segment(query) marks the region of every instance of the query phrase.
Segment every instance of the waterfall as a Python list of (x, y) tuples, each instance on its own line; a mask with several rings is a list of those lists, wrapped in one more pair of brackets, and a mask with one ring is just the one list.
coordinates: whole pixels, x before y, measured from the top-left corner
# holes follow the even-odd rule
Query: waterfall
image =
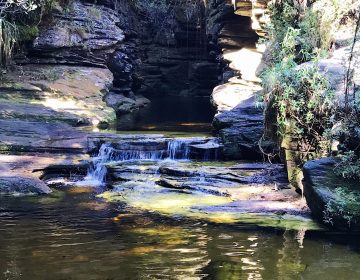
[(90, 167), (88, 170), (88, 174), (87, 175), (81, 183), (81, 184), (86, 185), (98, 186), (103, 184), (105, 182), (107, 171), (105, 164), (106, 163), (113, 160), (114, 154), (114, 150), (109, 143), (104, 143), (106, 144), (102, 144), (99, 150), (98, 155), (94, 158)]
[[(196, 138), (182, 139), (165, 139), (162, 142), (149, 145), (139, 145), (137, 142), (133, 143), (122, 142), (110, 143), (104, 143), (100, 146), (98, 154), (92, 161), (86, 177), (84, 179), (80, 184), (82, 185), (101, 186), (106, 182), (107, 170), (106, 164), (110, 162), (142, 161), (181, 160), (190, 160), (192, 155), (191, 150), (195, 145), (204, 140)], [(213, 157), (211, 152), (206, 150), (202, 157), (204, 160), (209, 160)]]
[(170, 140), (168, 143), (167, 151), (168, 157), (168, 159), (174, 160), (177, 159), (181, 159), (186, 160), (190, 159), (190, 145), (191, 141), (187, 140)]

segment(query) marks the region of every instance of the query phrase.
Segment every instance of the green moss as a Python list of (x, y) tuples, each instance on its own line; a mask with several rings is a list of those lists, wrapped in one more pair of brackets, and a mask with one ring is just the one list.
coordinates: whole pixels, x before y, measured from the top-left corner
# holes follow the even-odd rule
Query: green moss
[(34, 39), (38, 36), (39, 32), (39, 30), (37, 26), (35, 25), (18, 25), (18, 37), (19, 41), (30, 41)]
[[(129, 206), (146, 211), (155, 212), (165, 216), (176, 217), (183, 217), (198, 220), (202, 220), (219, 224), (232, 224), (232, 225), (244, 223), (260, 226), (287, 229), (293, 229), (298, 230), (303, 228), (317, 230), (321, 229), (318, 224), (311, 219), (293, 215), (282, 215), (274, 213), (245, 213), (221, 211), (212, 211), (212, 206), (228, 204), (233, 201), (231, 198), (211, 195), (199, 195), (180, 193), (163, 193), (155, 192), (153, 188), (148, 191), (129, 190), (127, 185), (124, 191), (118, 193), (109, 191), (98, 196), (111, 202), (121, 202), (125, 203)], [(205, 210), (208, 206), (210, 210)]]

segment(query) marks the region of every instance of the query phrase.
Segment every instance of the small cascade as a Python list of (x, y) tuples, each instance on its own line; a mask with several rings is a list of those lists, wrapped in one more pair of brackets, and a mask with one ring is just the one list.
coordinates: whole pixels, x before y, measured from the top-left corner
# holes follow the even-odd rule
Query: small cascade
[(163, 158), (164, 151), (152, 151), (132, 150), (126, 150), (128, 151), (122, 150), (114, 150), (114, 156), (113, 161), (121, 161), (142, 160), (159, 160)]
[(105, 182), (107, 171), (105, 164), (106, 163), (112, 161), (114, 156), (114, 150), (109, 143), (104, 143), (106, 144), (101, 145), (98, 155), (94, 158), (91, 166), (88, 171), (87, 175), (81, 183), (85, 185), (94, 185), (96, 186), (101, 185)]
[(129, 139), (123, 138), (116, 141), (101, 143), (98, 144), (98, 153), (96, 157), (94, 157), (85, 180), (80, 183), (82, 185), (87, 185), (98, 186), (103, 185), (106, 181), (108, 169), (107, 164), (110, 162), (117, 163), (126, 162), (137, 161), (154, 161), (154, 165), (159, 165), (156, 162), (164, 160), (181, 161), (187, 161), (192, 159), (201, 160), (213, 160), (217, 152), (218, 146), (213, 140), (205, 138), (182, 138), (178, 139), (160, 138)]
[(190, 159), (190, 146), (191, 142), (192, 141), (180, 139), (182, 140), (173, 139), (175, 140), (169, 140), (167, 149), (168, 159), (174, 160), (177, 159), (181, 160), (186, 160)]

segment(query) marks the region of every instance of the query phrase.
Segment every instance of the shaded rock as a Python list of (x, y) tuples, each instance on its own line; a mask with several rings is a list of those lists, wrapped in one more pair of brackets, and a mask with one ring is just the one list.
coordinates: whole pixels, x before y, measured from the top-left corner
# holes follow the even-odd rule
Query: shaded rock
[(129, 97), (127, 97), (122, 94), (111, 92), (105, 96), (105, 100), (108, 106), (112, 107), (115, 111), (118, 116), (119, 116), (131, 113), (149, 104), (150, 100), (142, 96), (132, 95), (128, 94)]
[(52, 192), (50, 188), (42, 181), (38, 179), (16, 176), (12, 177), (0, 177), (0, 193), (7, 193), (12, 194), (10, 193), (31, 194), (48, 194)]
[(200, 175), (200, 174), (193, 170), (185, 170), (180, 167), (172, 166), (174, 167), (163, 166), (159, 168), (159, 172), (162, 174), (173, 176), (182, 177), (191, 177)]
[(263, 117), (262, 110), (255, 107), (254, 102), (254, 97), (251, 97), (229, 111), (226, 111), (215, 116), (213, 121), (213, 125), (216, 130), (219, 131), (219, 135), (224, 145), (223, 149), (224, 157), (230, 159), (258, 159), (262, 157), (259, 147), (259, 140), (261, 139), (263, 132)]
[[(309, 207), (312, 211), (312, 215), (320, 222), (334, 228), (347, 231), (356, 231), (360, 230), (360, 205), (357, 205), (358, 209), (348, 206), (346, 203), (338, 208), (339, 199), (335, 192), (337, 188), (342, 188), (351, 192), (355, 191), (357, 196), (359, 193), (359, 182), (348, 180), (334, 174), (334, 167), (337, 161), (335, 158), (324, 158), (317, 160), (312, 160), (305, 163), (303, 168), (304, 178), (304, 194)], [(350, 206), (351, 201), (349, 201)]]
[(37, 56), (33, 61), (45, 61), (50, 62), (52, 60), (58, 63), (69, 63), (81, 65), (101, 65), (105, 66), (108, 52), (113, 52), (117, 45), (124, 40), (124, 36), (123, 32), (117, 25), (119, 18), (115, 11), (104, 7), (84, 4), (79, 1), (72, 1), (66, 12), (53, 13), (53, 21), (51, 25), (46, 25), (40, 26), (40, 31), (39, 35), (34, 41), (30, 53)]
[(41, 169), (37, 169), (33, 170), (33, 172), (37, 172), (41, 171), (43, 173), (42, 174), (39, 179), (46, 180), (47, 180), (54, 177), (64, 177), (66, 178), (80, 176), (85, 176), (89, 167), (89, 163), (67, 163), (63, 164), (53, 164)]

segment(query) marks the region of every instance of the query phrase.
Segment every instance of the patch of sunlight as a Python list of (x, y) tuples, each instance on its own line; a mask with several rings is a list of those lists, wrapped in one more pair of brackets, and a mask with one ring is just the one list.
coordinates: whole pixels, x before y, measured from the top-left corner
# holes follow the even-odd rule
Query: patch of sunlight
[(76, 101), (72, 99), (65, 99), (51, 98), (47, 98), (41, 103), (45, 106), (57, 111), (58, 110), (80, 109)]
[(108, 205), (106, 203), (92, 202), (82, 202), (78, 204), (78, 207), (87, 209), (91, 210), (100, 211), (104, 210), (108, 208)]
[(181, 126), (207, 126), (210, 124), (206, 123), (180, 123)]
[(122, 255), (129, 256), (139, 256), (151, 253), (152, 252), (157, 251), (157, 247), (155, 246), (140, 246), (131, 249), (125, 250), (123, 251)]
[(57, 189), (53, 189), (52, 193), (48, 195), (44, 196), (39, 196), (29, 197), (28, 200), (29, 201), (42, 204), (45, 205), (49, 205), (54, 204), (61, 201), (65, 198), (65, 192), (56, 190)]
[(262, 58), (262, 53), (257, 51), (256, 49), (243, 48), (240, 50), (224, 53), (224, 59), (230, 61), (229, 68), (233, 69), (241, 72), (242, 79), (252, 81), (256, 81), (260, 82), (261, 81), (256, 75), (256, 70), (259, 66), (261, 62)]
[(254, 90), (259, 90), (260, 88), (256, 86), (252, 85), (246, 85), (229, 81), (229, 83), (223, 84), (218, 86), (214, 89), (212, 97), (213, 97), (215, 103), (219, 105), (219, 110), (229, 110), (241, 104), (248, 104), (249, 102), (253, 102)]
[(193, 211), (192, 207), (199, 207), (212, 206), (230, 203), (232, 200), (228, 197), (205, 195), (200, 196), (178, 193), (169, 193), (163, 194), (154, 192), (153, 194), (135, 193), (118, 193), (109, 191), (97, 196), (113, 202), (115, 201), (126, 202), (129, 206), (148, 211), (155, 211), (167, 215), (197, 216), (197, 212)]
[[(162, 193), (160, 189), (153, 185), (146, 185), (142, 186), (138, 184), (119, 192), (109, 191), (103, 193), (97, 196), (109, 201), (114, 202), (125, 202), (128, 206), (145, 211), (156, 212), (162, 215), (172, 217), (177, 216), (191, 218), (197, 220), (204, 220), (215, 223), (224, 224), (234, 224), (243, 223), (261, 226), (297, 230), (305, 228), (308, 229), (320, 229), (319, 225), (309, 218), (295, 215), (284, 215), (273, 213), (258, 213), (236, 212), (230, 212), (228, 207), (223, 210), (218, 210), (217, 206), (227, 205), (233, 201), (230, 197), (200, 194), (190, 194), (175, 192)], [(141, 229), (144, 234), (153, 235), (168, 235), (174, 234), (168, 229), (158, 228), (160, 229)]]
[(184, 234), (188, 234), (190, 232), (187, 230), (182, 228), (178, 228), (164, 225), (160, 226), (159, 226), (148, 228), (134, 228), (129, 230), (129, 232), (151, 236), (156, 236), (154, 237), (161, 236), (167, 236), (171, 235), (178, 236), (184, 236)]

